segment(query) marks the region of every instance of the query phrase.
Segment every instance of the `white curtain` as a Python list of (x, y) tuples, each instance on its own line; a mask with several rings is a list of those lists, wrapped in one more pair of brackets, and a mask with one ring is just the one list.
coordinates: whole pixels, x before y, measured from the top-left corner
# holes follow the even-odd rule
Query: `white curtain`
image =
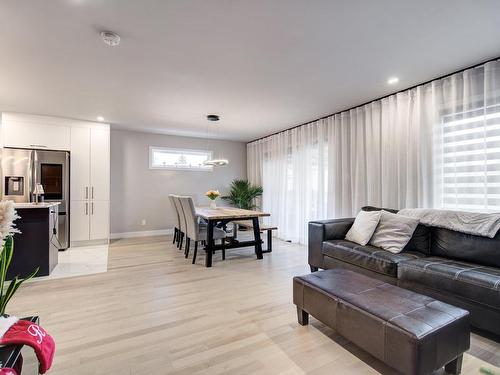
[(492, 62), (485, 65), (405, 91), (351, 110), (253, 142), (248, 144), (248, 177), (251, 182), (263, 186), (262, 209), (272, 214), (268, 221), (279, 228), (276, 235), (286, 240), (303, 243), (307, 242), (307, 224), (310, 220), (353, 216), (365, 204), (392, 208), (421, 207), (478, 208), (488, 210), (500, 208), (500, 62)]

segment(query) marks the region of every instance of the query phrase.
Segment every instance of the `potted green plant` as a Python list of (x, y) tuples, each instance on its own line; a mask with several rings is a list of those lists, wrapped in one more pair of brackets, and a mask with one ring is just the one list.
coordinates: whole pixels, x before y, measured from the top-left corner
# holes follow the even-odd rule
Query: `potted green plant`
[(257, 208), (256, 204), (255, 199), (263, 195), (263, 187), (256, 185), (252, 185), (248, 180), (242, 179), (234, 179), (231, 183), (229, 191), (229, 194), (221, 198), (227, 201), (232, 205), (238, 208), (246, 209), (251, 210)]
[(14, 208), (14, 205), (12, 201), (2, 201), (0, 204), (0, 234), (2, 245), (0, 252), (0, 316), (5, 316), (7, 304), (12, 298), (20, 286), (26, 281), (34, 277), (38, 273), (38, 268), (26, 278), (15, 277), (6, 286), (6, 276), (12, 259), (14, 248), (13, 234), (21, 232), (15, 227), (14, 221), (19, 218)]

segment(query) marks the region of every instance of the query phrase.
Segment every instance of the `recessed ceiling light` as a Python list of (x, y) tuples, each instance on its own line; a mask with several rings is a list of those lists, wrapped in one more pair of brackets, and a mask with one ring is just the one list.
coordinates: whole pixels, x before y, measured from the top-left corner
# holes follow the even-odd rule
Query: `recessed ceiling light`
[(387, 82), (389, 84), (395, 84), (399, 82), (399, 78), (395, 77), (390, 77)]
[(97, 119), (97, 121), (102, 122), (104, 121), (104, 117), (100, 116), (98, 116)]

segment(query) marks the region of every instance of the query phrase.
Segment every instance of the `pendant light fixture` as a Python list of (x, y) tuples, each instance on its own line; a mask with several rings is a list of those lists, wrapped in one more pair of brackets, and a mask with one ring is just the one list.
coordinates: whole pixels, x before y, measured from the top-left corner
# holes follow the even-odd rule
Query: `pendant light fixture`
[[(223, 166), (228, 165), (229, 161), (223, 157), (222, 152), (221, 154), (220, 152), (219, 157), (206, 160), (203, 164), (205, 165), (212, 166)], [(220, 118), (218, 115), (210, 114), (211, 115), (207, 115), (207, 151), (209, 151), (209, 147), (211, 138), (210, 126), (210, 122), (216, 122), (220, 120)]]

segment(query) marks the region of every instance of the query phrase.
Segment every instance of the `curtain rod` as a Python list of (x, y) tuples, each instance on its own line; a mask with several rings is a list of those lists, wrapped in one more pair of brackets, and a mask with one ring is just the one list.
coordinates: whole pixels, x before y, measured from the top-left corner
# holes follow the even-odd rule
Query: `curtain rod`
[(413, 89), (419, 86), (422, 86), (430, 83), (434, 81), (443, 79), (470, 69), (473, 69), (494, 61), (500, 60), (500, 56), (497, 57), (488, 59), (488, 60), (460, 69), (451, 73), (448, 73), (439, 77), (435, 78), (429, 80), (398, 91), (391, 93), (375, 99), (370, 100), (361, 104), (330, 114), (326, 115), (304, 123), (299, 124), (283, 130), (278, 131), (273, 133), (253, 140), (246, 143), (248, 144), (282, 133), (307, 125), (311, 123), (325, 119), (329, 117), (337, 115), (351, 110), (360, 107), (362, 107), (373, 102), (379, 101), (393, 95)]

